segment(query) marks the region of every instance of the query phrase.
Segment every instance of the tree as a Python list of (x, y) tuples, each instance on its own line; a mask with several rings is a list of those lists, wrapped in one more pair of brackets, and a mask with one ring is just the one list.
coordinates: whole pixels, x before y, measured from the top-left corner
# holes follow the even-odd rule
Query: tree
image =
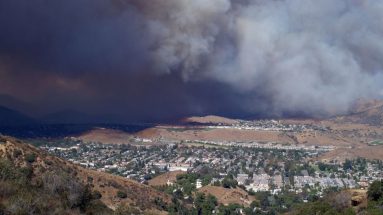
[(221, 182), (217, 180), (217, 182), (216, 180), (213, 184), (213, 186), (221, 186)]
[(202, 181), (202, 185), (205, 186), (209, 185), (212, 179), (213, 178), (209, 175), (205, 175), (207, 176), (203, 177)]
[(343, 165), (343, 169), (346, 170), (352, 170), (352, 161), (347, 159), (346, 159)]
[(383, 180), (379, 181), (374, 181), (370, 186), (367, 193), (368, 195), (368, 199), (373, 201), (377, 201), (381, 199), (383, 196)]
[(257, 201), (252, 201), (250, 205), (250, 209), (251, 207), (252, 209), (260, 207), (260, 203)]
[(195, 199), (194, 204), (198, 214), (204, 215), (208, 215), (212, 214), (212, 212), (218, 204), (217, 199), (216, 197), (210, 194), (206, 196), (204, 193), (197, 193)]
[(265, 209), (269, 206), (270, 206), (268, 197), (271, 195), (267, 192), (257, 192), (256, 195), (256, 199), (259, 200), (260, 206), (264, 209)]
[(204, 193), (197, 193), (194, 201), (195, 209), (196, 207), (199, 213), (202, 209), (202, 206), (205, 200), (205, 196), (206, 197)]
[(236, 187), (238, 183), (237, 181), (232, 178), (228, 176), (226, 177), (222, 180), (222, 186), (225, 188), (236, 188)]
[(241, 208), (243, 207), (237, 204), (228, 204), (230, 205), (226, 206), (221, 205), (219, 208), (219, 213), (217, 214), (222, 215), (235, 215), (240, 214), (237, 209)]
[(80, 199), (79, 206), (82, 211), (85, 211), (86, 207), (88, 206), (92, 199), (92, 194), (91, 189), (88, 184), (87, 186), (84, 187), (82, 192), (81, 195)]
[(216, 205), (217, 207), (217, 200), (215, 196), (209, 194), (206, 198), (205, 201), (202, 206), (202, 214), (210, 215), (215, 208)]

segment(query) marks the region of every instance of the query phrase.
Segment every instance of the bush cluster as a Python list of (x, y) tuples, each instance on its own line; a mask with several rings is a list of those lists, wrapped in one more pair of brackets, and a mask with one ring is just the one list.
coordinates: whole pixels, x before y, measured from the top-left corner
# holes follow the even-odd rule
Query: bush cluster
[[(18, 167), (8, 160), (4, 159), (0, 159), (0, 214), (47, 214), (47, 210), (51, 214), (72, 214), (80, 212), (85, 214), (91, 212), (90, 214), (113, 214), (111, 210), (106, 207), (100, 200), (102, 194), (96, 191), (92, 192), (89, 186), (84, 185), (72, 177), (67, 173), (60, 171), (47, 171), (41, 175), (33, 175), (33, 170), (31, 166), (22, 167)], [(25, 156), (26, 162), (34, 162), (35, 155)]]

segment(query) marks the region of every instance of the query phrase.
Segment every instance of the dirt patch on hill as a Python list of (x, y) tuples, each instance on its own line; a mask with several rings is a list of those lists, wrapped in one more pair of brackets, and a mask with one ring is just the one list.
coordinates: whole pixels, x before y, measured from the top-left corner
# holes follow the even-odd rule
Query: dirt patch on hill
[(322, 146), (330, 145), (335, 146), (339, 146), (346, 147), (352, 145), (354, 141), (349, 141), (347, 138), (333, 134), (329, 133), (313, 132), (303, 132), (301, 133), (294, 134), (294, 135), (299, 144), (317, 145)]
[[(80, 168), (78, 172), (80, 177), (84, 183), (91, 183), (94, 189), (99, 191), (102, 195), (102, 201), (109, 207), (113, 209), (118, 205), (122, 203), (126, 203), (135, 205), (141, 208), (154, 208), (154, 199), (159, 198), (166, 202), (170, 203), (170, 198), (165, 194), (156, 190), (149, 186), (141, 184), (140, 183), (117, 176), (102, 172), (99, 172), (82, 168)], [(123, 199), (117, 197), (117, 191), (122, 191), (127, 194), (127, 198)]]
[(185, 174), (185, 172), (181, 171), (175, 171), (171, 172), (167, 172), (156, 177), (148, 181), (148, 184), (152, 186), (160, 186), (167, 185), (167, 183), (168, 181), (174, 183), (176, 180), (177, 175)]
[(155, 139), (160, 137), (160, 133), (159, 132), (160, 130), (156, 127), (152, 128), (148, 128), (137, 133), (135, 135), (141, 138)]
[(209, 124), (224, 124), (229, 125), (238, 123), (238, 121), (236, 120), (223, 117), (211, 115), (207, 115), (209, 116), (197, 117), (190, 117), (183, 120), (184, 122), (191, 123)]
[(229, 189), (221, 187), (215, 186), (206, 186), (202, 188), (197, 191), (202, 193), (209, 194), (210, 194), (216, 197), (218, 201), (218, 203), (226, 205), (233, 203), (234, 204), (238, 204), (246, 206), (250, 206), (251, 202), (255, 200), (255, 197), (248, 195), (247, 192), (239, 188), (233, 189)]
[(347, 148), (337, 149), (329, 152), (318, 158), (318, 160), (326, 161), (335, 160), (342, 162), (343, 162), (347, 159), (355, 159), (359, 157), (370, 159), (380, 159), (380, 161), (383, 157), (383, 146), (364, 146), (366, 147), (354, 148), (353, 149)]
[(185, 140), (195, 140), (218, 141), (223, 141), (227, 142), (231, 141), (240, 142), (250, 142), (254, 141), (263, 142), (271, 142), (292, 143), (295, 141), (282, 132), (274, 131), (267, 131), (245, 130), (227, 128), (221, 129), (220, 128), (216, 129), (207, 128), (205, 129), (196, 129), (188, 128), (175, 130), (170, 127), (157, 127), (151, 129), (156, 129), (157, 137), (161, 137), (165, 139), (180, 141)]
[(128, 133), (121, 131), (112, 129), (96, 128), (92, 130), (83, 134), (78, 137), (77, 138), (85, 142), (94, 142), (116, 144), (129, 144), (132, 137), (133, 136)]

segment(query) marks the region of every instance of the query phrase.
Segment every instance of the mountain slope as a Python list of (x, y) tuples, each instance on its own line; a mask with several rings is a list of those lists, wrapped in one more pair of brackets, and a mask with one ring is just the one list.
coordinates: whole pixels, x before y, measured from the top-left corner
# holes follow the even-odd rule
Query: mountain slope
[(132, 135), (126, 132), (120, 130), (112, 129), (100, 128), (96, 128), (82, 134), (77, 138), (85, 142), (98, 142), (108, 144), (127, 144), (131, 143)]
[(33, 105), (29, 103), (18, 99), (12, 96), (5, 94), (0, 94), (0, 106), (8, 107), (10, 109), (18, 111), (23, 113), (32, 114), (36, 112), (36, 107)]
[(360, 100), (358, 101), (357, 101), (352, 109), (350, 114), (342, 116), (336, 117), (335, 120), (339, 122), (356, 123), (367, 124), (377, 126), (382, 126), (383, 124), (383, 101), (381, 100)]
[(0, 106), (0, 126), (15, 126), (32, 125), (37, 124), (37, 121), (17, 111), (10, 109), (6, 107)]
[[(41, 194), (42, 202), (50, 202), (65, 211), (70, 210), (70, 214), (84, 212), (84, 208), (80, 208), (84, 203), (84, 199), (88, 201), (85, 208), (94, 210), (94, 207), (101, 208), (106, 205), (103, 211), (108, 211), (107, 207), (111, 209), (115, 209), (120, 205), (126, 204), (142, 210), (156, 210), (157, 206), (155, 200), (160, 199), (165, 203), (170, 202), (170, 197), (150, 187), (125, 178), (83, 168), (61, 159), (50, 155), (32, 146), (8, 137), (1, 137), (0, 142), (0, 159), (7, 162), (16, 169), (20, 169), (28, 172), (28, 181), (30, 181), (30, 190), (36, 190)], [(0, 196), (0, 215), (2, 205), (10, 205), (10, 198), (6, 196)], [(83, 198), (88, 188), (88, 193), (99, 198)], [(60, 199), (61, 204), (55, 201), (55, 198)], [(0, 179), (2, 179), (3, 172), (0, 170)], [(0, 183), (0, 189), (5, 189), (3, 188)], [(122, 192), (124, 195), (117, 194)], [(34, 204), (29, 206), (33, 208)]]
[(236, 124), (239, 122), (236, 120), (223, 117), (219, 116), (209, 115), (208, 116), (204, 116), (200, 117), (196, 116), (197, 117), (191, 117), (183, 119), (182, 122), (186, 123), (197, 124), (222, 124), (227, 125)]

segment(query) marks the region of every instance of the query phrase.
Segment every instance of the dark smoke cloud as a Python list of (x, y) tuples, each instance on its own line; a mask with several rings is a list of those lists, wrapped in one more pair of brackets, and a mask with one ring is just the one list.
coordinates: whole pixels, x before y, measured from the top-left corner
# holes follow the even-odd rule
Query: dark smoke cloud
[(165, 0), (72, 0), (60, 1), (38, 0), (0, 0), (0, 89), (2, 94), (9, 94), (40, 106), (40, 114), (63, 109), (73, 109), (97, 113), (113, 113), (124, 116), (124, 120), (147, 120), (166, 119), (193, 114), (221, 114), (231, 116), (281, 116), (288, 114), (319, 116), (345, 112), (358, 97), (380, 97), (382, 93), (383, 75), (383, 12), (383, 1), (365, 0), (325, 0), (317, 1), (295, 0)]

